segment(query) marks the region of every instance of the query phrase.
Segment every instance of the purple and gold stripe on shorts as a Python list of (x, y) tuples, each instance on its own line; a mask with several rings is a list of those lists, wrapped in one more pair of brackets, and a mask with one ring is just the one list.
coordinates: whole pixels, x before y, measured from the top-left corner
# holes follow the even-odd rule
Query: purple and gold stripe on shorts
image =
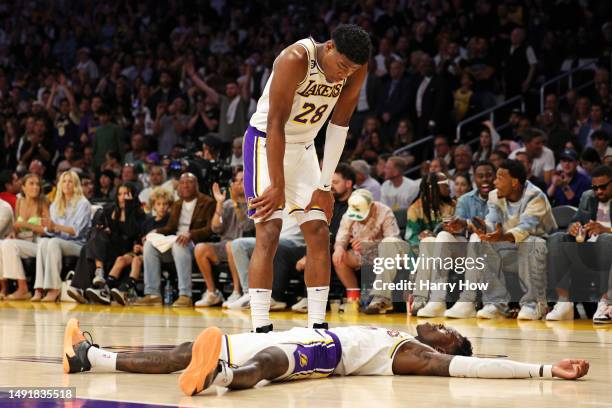
[(342, 354), (342, 348), (338, 337), (333, 333), (329, 331), (324, 331), (327, 337), (317, 331), (321, 336), (321, 338), (307, 343), (301, 342), (296, 344), (296, 349), (293, 354), (294, 360), (294, 369), (284, 380), (289, 380), (309, 378), (319, 378), (331, 375), (340, 361)]
[[(258, 192), (261, 174), (258, 174), (258, 170), (262, 163), (258, 163), (259, 148), (263, 148), (263, 141), (266, 137), (266, 133), (262, 132), (250, 125), (246, 130), (243, 142), (244, 174), (244, 190), (247, 203), (258, 196)], [(248, 214), (250, 218), (255, 214), (255, 210), (248, 209)]]

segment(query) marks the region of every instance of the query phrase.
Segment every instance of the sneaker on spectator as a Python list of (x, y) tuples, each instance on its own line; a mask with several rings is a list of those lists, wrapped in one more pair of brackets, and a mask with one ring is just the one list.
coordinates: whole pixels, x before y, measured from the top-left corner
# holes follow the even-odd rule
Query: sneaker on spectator
[(214, 291), (216, 292), (211, 292), (207, 290), (203, 295), (201, 299), (195, 303), (195, 307), (210, 307), (219, 305), (223, 303), (223, 296), (219, 290)]
[(277, 301), (273, 298), (271, 298), (270, 307), (270, 311), (279, 311), (283, 310), (287, 308), (287, 303), (279, 301)]
[(423, 308), (427, 304), (427, 300), (423, 298), (418, 297), (415, 297), (412, 304), (411, 315), (413, 316), (417, 316), (418, 311)]
[(227, 308), (232, 310), (249, 309), (250, 307), (250, 296), (248, 293), (244, 293), (240, 298), (234, 301), (227, 304)]
[(95, 303), (106, 305), (110, 305), (111, 301), (110, 294), (106, 288), (100, 289), (89, 288), (85, 291), (85, 295), (90, 302)]
[(444, 312), (444, 316), (448, 318), (453, 318), (457, 319), (470, 318), (476, 317), (476, 311), (475, 306), (473, 302), (462, 302), (460, 301), (455, 303), (452, 307)]
[(101, 268), (96, 268), (94, 273), (95, 275), (93, 279), (92, 283), (95, 288), (103, 288), (106, 282), (104, 276), (104, 270)]
[(503, 305), (497, 306), (494, 304), (486, 304), (481, 310), (476, 313), (477, 318), (486, 319), (491, 319), (502, 318), (506, 317), (506, 313), (501, 309), (507, 309), (507, 306)]
[(128, 297), (128, 293), (127, 291), (123, 291), (118, 288), (113, 288), (111, 291), (111, 296), (114, 301), (123, 306), (127, 306), (129, 302)]
[(546, 306), (541, 303), (529, 303), (522, 306), (517, 316), (517, 320), (541, 320), (545, 316), (546, 310)]
[(222, 305), (223, 308), (227, 308), (229, 303), (231, 303), (237, 300), (242, 296), (240, 293), (240, 292), (233, 291), (231, 295), (228, 298), (228, 299), (223, 302)]
[(292, 306), (291, 309), (293, 312), (300, 313), (308, 313), (308, 301), (307, 297), (304, 297)]
[(162, 300), (161, 296), (157, 295), (145, 295), (145, 296), (136, 300), (133, 304), (133, 306), (162, 306)]
[(88, 303), (86, 298), (85, 298), (83, 290), (72, 286), (69, 286), (66, 293), (78, 303), (84, 304)]
[(573, 302), (561, 301), (556, 303), (552, 310), (546, 315), (545, 320), (549, 321), (553, 321), (574, 320), (574, 306)]
[(430, 301), (421, 309), (417, 313), (417, 317), (428, 317), (426, 318), (435, 317), (442, 317), (446, 309), (446, 302), (436, 302)]
[(178, 298), (172, 305), (173, 308), (189, 308), (193, 307), (193, 303), (191, 297), (186, 296), (181, 294)]
[(598, 306), (596, 311), (593, 317), (593, 324), (612, 324), (612, 307), (607, 305), (607, 301), (603, 299), (598, 302)]
[(367, 314), (385, 314), (388, 312), (393, 310), (393, 305), (390, 299), (380, 296), (374, 296), (372, 300), (365, 309), (364, 312)]

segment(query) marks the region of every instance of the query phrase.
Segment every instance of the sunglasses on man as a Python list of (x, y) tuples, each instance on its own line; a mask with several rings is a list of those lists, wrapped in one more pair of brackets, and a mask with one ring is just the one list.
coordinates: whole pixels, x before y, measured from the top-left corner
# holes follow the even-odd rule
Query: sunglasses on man
[(610, 183), (612, 181), (608, 181), (608, 182), (603, 184), (597, 185), (593, 185), (591, 186), (592, 190), (596, 191), (599, 190), (605, 190)]

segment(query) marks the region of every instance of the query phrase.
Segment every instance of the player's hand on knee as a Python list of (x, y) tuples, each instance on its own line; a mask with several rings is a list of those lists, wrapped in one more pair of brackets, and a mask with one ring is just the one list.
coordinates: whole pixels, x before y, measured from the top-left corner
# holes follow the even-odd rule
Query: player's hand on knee
[(273, 212), (284, 207), (285, 203), (285, 198), (284, 187), (268, 186), (261, 195), (253, 199), (251, 202), (250, 208), (256, 210), (255, 214), (255, 218), (261, 218), (264, 220), (271, 216)]
[(310, 202), (305, 209), (306, 213), (314, 208), (318, 208), (324, 211), (329, 225), (333, 214), (333, 210), (334, 200), (333, 195), (331, 191), (327, 191), (316, 189), (312, 194)]
[(553, 365), (552, 372), (553, 376), (559, 378), (571, 380), (580, 378), (584, 376), (588, 373), (589, 367), (588, 361), (581, 359), (565, 359)]

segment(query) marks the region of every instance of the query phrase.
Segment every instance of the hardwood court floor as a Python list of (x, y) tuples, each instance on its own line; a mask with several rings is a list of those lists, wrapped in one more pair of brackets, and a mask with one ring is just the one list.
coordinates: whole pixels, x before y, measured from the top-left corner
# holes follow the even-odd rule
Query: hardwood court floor
[[(209, 407), (335, 407), (469, 407), (606, 407), (612, 406), (612, 327), (594, 328), (590, 321), (561, 322), (557, 323), (537, 322), (457, 320), (446, 322), (472, 339), (476, 354), (533, 362), (552, 362), (569, 357), (590, 359), (591, 371), (585, 379), (578, 381), (544, 380), (491, 380), (423, 377), (341, 377), (271, 385), (251, 390), (221, 394), (214, 392), (194, 397), (183, 397), (177, 386), (178, 375), (141, 375), (114, 373), (64, 375), (60, 362), (64, 324), (71, 316), (80, 319), (82, 329), (91, 332), (96, 343), (121, 350), (137, 349), (141, 346), (160, 348), (192, 340), (205, 326), (216, 325), (228, 333), (248, 331), (250, 327), (249, 311), (230, 312), (213, 309), (128, 308), (66, 304), (48, 305), (17, 302), (0, 302), (0, 386), (75, 386), (78, 397), (100, 400), (139, 402), (151, 404)], [(414, 333), (415, 325), (425, 319), (408, 318), (403, 314), (378, 316), (328, 314), (328, 321), (333, 325), (357, 324), (396, 328)], [(277, 329), (285, 329), (297, 325), (305, 325), (305, 316), (284, 312), (271, 314)], [(445, 319), (428, 319), (443, 323)]]

